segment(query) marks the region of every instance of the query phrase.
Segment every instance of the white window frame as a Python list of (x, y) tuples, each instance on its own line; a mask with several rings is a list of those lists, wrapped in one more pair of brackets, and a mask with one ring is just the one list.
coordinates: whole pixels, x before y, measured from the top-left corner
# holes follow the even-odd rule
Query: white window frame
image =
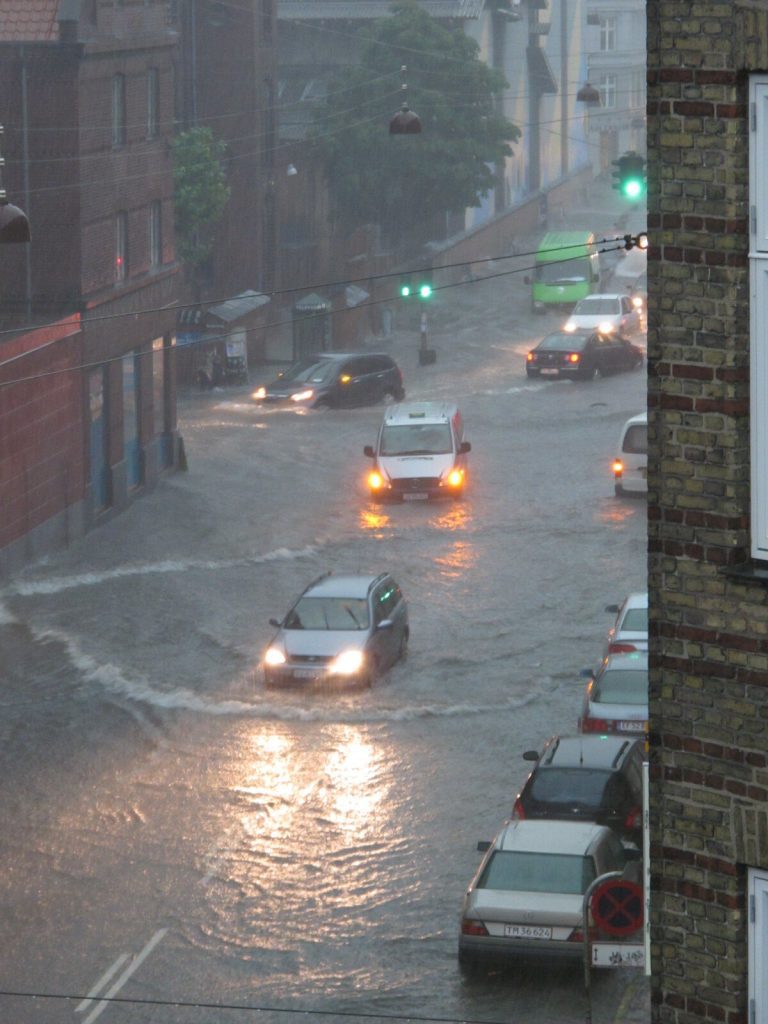
[(615, 15), (601, 15), (599, 17), (599, 48), (601, 52), (610, 52), (615, 51), (617, 43), (617, 19)]
[(161, 265), (163, 256), (162, 251), (162, 205), (160, 200), (155, 200), (151, 202), (149, 212), (149, 259), (150, 267), (155, 268)]
[(612, 73), (604, 73), (601, 76), (597, 86), (601, 97), (601, 104), (604, 109), (615, 109), (617, 101), (617, 76)]
[(756, 869), (748, 869), (748, 982), (749, 1020), (757, 1024), (766, 1024), (768, 1020), (768, 977), (765, 970), (765, 965), (768, 960), (768, 872)]
[(768, 185), (768, 75), (753, 75), (749, 84), (749, 130), (750, 276), (750, 373), (751, 553), (753, 560), (768, 561), (768, 201), (765, 196)]

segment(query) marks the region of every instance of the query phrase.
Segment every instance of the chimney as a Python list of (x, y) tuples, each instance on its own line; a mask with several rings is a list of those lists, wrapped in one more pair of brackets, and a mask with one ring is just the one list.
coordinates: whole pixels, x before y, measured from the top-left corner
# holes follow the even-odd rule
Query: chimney
[(79, 16), (80, 0), (59, 0), (59, 6), (57, 18), (59, 26), (59, 41), (63, 43), (72, 43), (78, 41)]

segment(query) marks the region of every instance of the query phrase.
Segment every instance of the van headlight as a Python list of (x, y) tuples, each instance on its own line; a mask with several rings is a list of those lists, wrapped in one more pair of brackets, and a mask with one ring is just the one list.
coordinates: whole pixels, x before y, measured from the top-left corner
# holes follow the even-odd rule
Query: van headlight
[(278, 647), (273, 646), (268, 648), (264, 657), (264, 664), (271, 666), (276, 666), (285, 664), (286, 658), (284, 651)]
[(388, 476), (383, 470), (375, 469), (368, 474), (367, 481), (369, 488), (373, 493), (377, 493), (392, 487)]
[(361, 670), (364, 664), (364, 655), (362, 651), (357, 649), (352, 649), (341, 652), (331, 663), (329, 667), (331, 671), (343, 675), (351, 675)]
[(462, 469), (454, 467), (446, 472), (443, 477), (443, 484), (453, 489), (456, 489), (462, 486), (464, 482), (464, 472)]

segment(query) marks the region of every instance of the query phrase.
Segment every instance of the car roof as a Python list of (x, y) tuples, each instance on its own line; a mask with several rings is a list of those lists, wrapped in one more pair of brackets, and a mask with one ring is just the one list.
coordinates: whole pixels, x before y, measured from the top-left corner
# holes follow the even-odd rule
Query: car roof
[(392, 357), (387, 353), (378, 351), (354, 352), (345, 352), (323, 351), (314, 353), (307, 357), (309, 360), (320, 360), (324, 359), (333, 360), (340, 360), (354, 358), (374, 356), (377, 357), (384, 357), (392, 362)]
[(355, 574), (349, 573), (335, 574), (329, 573), (317, 579), (306, 588), (301, 596), (326, 597), (365, 598), (373, 584), (378, 580), (386, 577), (387, 573), (373, 574)]
[(607, 299), (617, 299), (625, 297), (625, 295), (621, 293), (593, 293), (580, 299), (578, 304), (592, 300)]
[(648, 608), (648, 592), (636, 592), (628, 594), (623, 603), (623, 607), (625, 611), (630, 609), (639, 608)]
[(494, 844), (495, 849), (506, 851), (537, 852), (554, 852), (575, 855), (583, 855), (601, 835), (612, 833), (608, 827), (589, 822), (562, 821), (550, 819), (516, 819), (507, 823), (498, 835)]
[(638, 424), (647, 424), (647, 411), (644, 411), (633, 416), (626, 421), (623, 429)]
[(648, 670), (648, 652), (635, 651), (633, 652), (612, 654), (607, 657), (600, 669), (601, 673), (615, 669), (624, 671), (629, 670)]
[(411, 402), (394, 404), (385, 411), (384, 420), (386, 425), (404, 424), (416, 421), (422, 423), (447, 423), (459, 411), (455, 403), (422, 401), (424, 402)]
[(549, 742), (538, 765), (545, 767), (587, 768), (592, 769), (600, 768), (608, 770), (614, 769), (620, 765), (625, 755), (638, 743), (638, 739), (619, 735), (586, 734), (570, 736), (554, 736)]

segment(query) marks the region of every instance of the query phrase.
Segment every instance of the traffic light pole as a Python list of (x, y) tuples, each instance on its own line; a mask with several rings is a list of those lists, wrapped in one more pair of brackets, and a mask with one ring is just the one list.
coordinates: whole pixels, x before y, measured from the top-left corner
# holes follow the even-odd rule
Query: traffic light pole
[(419, 365), (428, 365), (436, 362), (436, 350), (428, 348), (427, 312), (421, 312), (420, 331)]

